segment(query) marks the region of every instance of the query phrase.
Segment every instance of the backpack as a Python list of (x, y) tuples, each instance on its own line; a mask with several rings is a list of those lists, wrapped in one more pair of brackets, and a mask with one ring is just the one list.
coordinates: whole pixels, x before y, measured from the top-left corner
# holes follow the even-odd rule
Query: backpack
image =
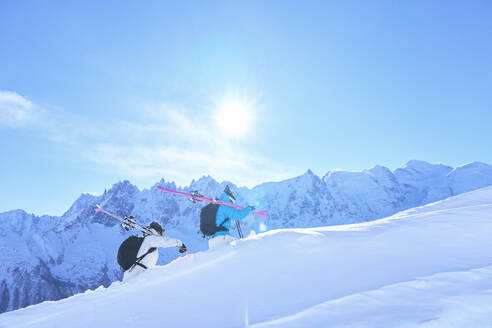
[(147, 267), (139, 262), (147, 255), (152, 252), (156, 250), (156, 248), (152, 247), (143, 255), (138, 258), (137, 257), (138, 252), (142, 244), (145, 237), (141, 237), (134, 235), (129, 237), (121, 244), (119, 248), (117, 257), (117, 261), (124, 272), (136, 265), (142, 266), (145, 270)]
[(218, 227), (216, 224), (216, 216), (218, 209), (219, 205), (211, 203), (202, 208), (200, 215), (200, 230), (204, 236), (210, 236), (214, 235), (217, 231), (230, 231), (226, 228), (222, 225), (230, 219), (226, 218)]

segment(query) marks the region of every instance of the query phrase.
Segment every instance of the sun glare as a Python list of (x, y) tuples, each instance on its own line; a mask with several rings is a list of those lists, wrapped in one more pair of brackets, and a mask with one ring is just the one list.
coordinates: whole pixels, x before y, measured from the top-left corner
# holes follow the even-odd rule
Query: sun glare
[(216, 121), (219, 128), (221, 132), (228, 136), (233, 137), (240, 137), (244, 135), (248, 130), (250, 124), (251, 118), (251, 111), (248, 105), (244, 103), (238, 102), (226, 102), (221, 106), (217, 112), (216, 117)]

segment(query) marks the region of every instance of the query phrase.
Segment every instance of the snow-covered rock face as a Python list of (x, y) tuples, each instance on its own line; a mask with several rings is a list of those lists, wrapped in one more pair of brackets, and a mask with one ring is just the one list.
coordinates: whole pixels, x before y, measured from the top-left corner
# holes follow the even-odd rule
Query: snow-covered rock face
[(450, 187), (455, 195), (492, 185), (492, 166), (483, 163), (477, 162), (472, 163), (455, 168), (452, 172), (449, 173)]
[(379, 166), (377, 166), (372, 169), (359, 172), (332, 171), (325, 175), (324, 179), (329, 191), (335, 199), (335, 202), (340, 209), (339, 215), (341, 223), (350, 223), (377, 218), (394, 213), (404, 207), (402, 203), (404, 198), (402, 187), (397, 181), (393, 173), (389, 169)]
[[(96, 204), (100, 204), (103, 208), (120, 216), (133, 215), (141, 225), (145, 225), (155, 220), (165, 227), (167, 235), (180, 239), (195, 252), (206, 249), (208, 244), (197, 232), (199, 228), (199, 215), (202, 204), (195, 204), (184, 198), (158, 190), (157, 185), (177, 189), (175, 183), (162, 180), (152, 187), (141, 191), (128, 181), (118, 182), (100, 196), (82, 194), (62, 217), (57, 217), (29, 215), (20, 209), (0, 214), (0, 312), (8, 311), (46, 300), (56, 300), (121, 279), (122, 274), (116, 262), (116, 254), (120, 243), (133, 232), (125, 232), (113, 218), (94, 211)], [(245, 236), (254, 229), (257, 233), (266, 229), (324, 226), (368, 221), (391, 215), (399, 211), (433, 202), (464, 192), (492, 185), (492, 166), (481, 163), (472, 163), (457, 168), (418, 161), (411, 161), (393, 172), (381, 166), (358, 172), (330, 171), (322, 179), (309, 170), (301, 176), (279, 182), (264, 183), (252, 189), (238, 187), (228, 182), (219, 183), (209, 176), (194, 180), (185, 190), (197, 190), (204, 195), (211, 197), (219, 196), (227, 184), (236, 196), (238, 204), (253, 204), (256, 208), (268, 210), (268, 220), (251, 214), (242, 225)], [(167, 263), (179, 256), (176, 249), (160, 250), (159, 264)]]

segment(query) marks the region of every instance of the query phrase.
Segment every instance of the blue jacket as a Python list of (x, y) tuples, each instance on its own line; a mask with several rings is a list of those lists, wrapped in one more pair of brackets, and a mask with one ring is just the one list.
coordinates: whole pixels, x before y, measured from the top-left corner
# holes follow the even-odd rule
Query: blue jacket
[[(230, 207), (221, 204), (218, 208), (216, 216), (216, 225), (219, 226), (226, 218), (230, 218), (222, 226), (230, 230), (231, 222), (233, 220), (242, 220), (252, 212), (252, 207), (247, 207), (241, 210)], [(225, 235), (229, 234), (229, 231), (219, 231), (212, 235), (211, 238), (216, 237), (221, 235)], [(220, 198), (220, 201), (230, 203), (229, 198), (226, 193), (223, 193)]]

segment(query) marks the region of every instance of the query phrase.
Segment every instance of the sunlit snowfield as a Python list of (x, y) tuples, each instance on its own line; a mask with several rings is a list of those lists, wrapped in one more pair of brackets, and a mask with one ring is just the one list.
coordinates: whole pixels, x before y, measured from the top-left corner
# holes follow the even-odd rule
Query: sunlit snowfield
[(187, 255), (165, 266), (150, 270), (126, 284), (114, 283), (108, 288), (101, 288), (55, 302), (48, 302), (0, 315), (0, 327), (135, 327), (143, 324), (155, 327), (486, 327), (492, 324), (492, 186), (450, 198), (436, 203), (402, 212), (388, 218), (362, 224), (318, 228), (275, 230), (247, 238), (234, 245)]

